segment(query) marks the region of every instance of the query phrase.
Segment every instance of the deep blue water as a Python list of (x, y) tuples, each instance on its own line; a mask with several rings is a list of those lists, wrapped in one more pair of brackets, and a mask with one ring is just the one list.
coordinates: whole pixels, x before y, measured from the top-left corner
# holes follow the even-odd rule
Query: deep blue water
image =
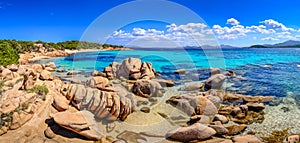
[[(56, 58), (49, 60), (55, 62), (60, 69), (80, 71), (81, 72), (90, 72), (95, 69), (101, 71), (113, 61), (119, 62), (129, 57), (141, 58), (145, 62), (152, 62), (153, 65), (157, 72), (161, 73), (163, 78), (166, 78), (176, 80), (194, 80), (192, 81), (204, 80), (209, 77), (207, 68), (214, 67), (220, 68), (225, 72), (228, 70), (232, 70), (236, 72), (238, 76), (228, 79), (227, 82), (226, 90), (233, 92), (242, 93), (252, 95), (267, 95), (280, 96), (293, 95), (298, 96), (300, 93), (300, 68), (296, 66), (300, 64), (300, 49), (276, 49), (268, 48), (266, 49), (234, 49), (212, 50), (180, 50), (168, 49), (160, 50), (156, 49), (148, 50), (116, 51), (108, 51), (94, 52), (78, 53), (69, 57)], [(183, 68), (189, 71), (185, 76), (180, 76), (173, 74), (174, 70)]]

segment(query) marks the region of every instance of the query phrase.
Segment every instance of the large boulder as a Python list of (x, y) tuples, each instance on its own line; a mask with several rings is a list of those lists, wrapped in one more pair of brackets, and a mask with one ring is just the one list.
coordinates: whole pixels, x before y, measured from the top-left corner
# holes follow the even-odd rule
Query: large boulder
[(216, 131), (213, 129), (205, 125), (198, 123), (196, 123), (192, 125), (187, 127), (181, 127), (171, 131), (166, 134), (166, 137), (183, 142), (188, 142), (194, 140), (203, 140), (209, 138), (215, 134), (216, 134)]
[(120, 77), (125, 77), (123, 78), (129, 79), (129, 77), (138, 79), (139, 77), (140, 76), (135, 76), (135, 74), (140, 74), (140, 70), (142, 63), (140, 59), (136, 58), (128, 58), (124, 60), (119, 66), (117, 71), (117, 75)]
[(38, 64), (33, 64), (32, 67), (32, 69), (39, 73), (40, 73), (44, 70), (43, 69), (42, 65)]
[(52, 116), (55, 122), (60, 126), (67, 129), (72, 131), (89, 139), (94, 140), (98, 140), (102, 137), (104, 132), (101, 129), (97, 124), (94, 118), (94, 116), (91, 112), (84, 110), (85, 111), (80, 111), (73, 113), (68, 111), (60, 112), (56, 113), (53, 115)]
[(64, 111), (68, 109), (69, 107), (69, 102), (64, 96), (57, 94), (56, 94), (52, 97), (54, 98), (53, 102), (53, 106), (59, 111)]
[(152, 68), (152, 63), (142, 63), (141, 70), (140, 68), (141, 76), (140, 78), (145, 79), (154, 79), (155, 77), (155, 70), (156, 69)]
[(160, 89), (162, 88), (160, 84), (156, 81), (152, 80), (140, 79), (142, 80), (137, 80), (134, 84), (133, 89), (132, 87), (132, 92), (137, 95), (143, 97), (148, 98), (154, 96), (160, 96), (161, 94), (161, 93)]
[[(115, 62), (114, 62), (107, 67), (103, 70), (103, 74), (100, 75), (109, 78), (107, 79), (120, 78), (120, 79), (123, 78), (132, 80), (143, 79), (154, 79), (156, 74), (155, 71), (155, 69), (153, 68), (151, 63), (142, 63), (140, 59), (136, 58), (127, 58), (119, 64)], [(98, 75), (95, 71), (94, 74), (94, 75)]]
[(109, 80), (107, 78), (99, 76), (95, 76), (97, 77), (92, 77), (91, 79), (87, 81), (87, 85), (91, 87), (99, 88), (102, 89), (100, 88), (104, 88), (109, 84)]
[(208, 89), (220, 89), (222, 86), (226, 78), (227, 77), (222, 74), (216, 74), (212, 76), (206, 80), (205, 84), (205, 88)]
[(40, 75), (40, 79), (43, 80), (52, 80), (53, 78), (54, 77), (50, 74), (52, 73), (47, 70), (43, 70)]

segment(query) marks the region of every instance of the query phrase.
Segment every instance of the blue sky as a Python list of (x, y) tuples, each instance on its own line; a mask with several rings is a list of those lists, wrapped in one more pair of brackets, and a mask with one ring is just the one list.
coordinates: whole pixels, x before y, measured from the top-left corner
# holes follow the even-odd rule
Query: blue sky
[[(177, 14), (168, 13), (167, 10), (173, 8), (163, 4), (160, 8), (153, 7), (153, 15), (165, 15), (172, 18), (168, 22), (160, 21), (162, 19), (152, 19), (158, 21), (148, 21), (142, 20), (124, 25), (121, 20), (125, 18), (139, 17), (139, 15), (145, 15), (143, 11), (147, 5), (144, 7), (133, 7), (130, 9), (124, 9), (118, 14), (118, 18), (112, 18), (108, 23), (112, 24), (95, 25), (98, 17), (115, 7), (130, 1), (120, 0), (105, 1), (95, 0), (44, 0), (40, 1), (30, 0), (26, 1), (22, 0), (0, 0), (0, 15), (1, 19), (0, 26), (0, 39), (35, 40), (51, 41), (55, 42), (76, 39), (85, 39), (84, 32), (89, 33), (93, 27), (97, 27), (96, 34), (92, 34), (98, 39), (105, 38), (107, 39), (98, 41), (106, 41), (115, 44), (135, 45), (150, 44), (155, 42), (160, 43), (167, 41), (177, 42), (181, 45), (196, 45), (187, 39), (201, 39), (201, 41), (208, 41), (215, 37), (213, 41), (222, 44), (228, 44), (238, 46), (247, 46), (255, 44), (276, 43), (282, 42), (288, 40), (300, 40), (300, 8), (299, 10), (300, 1), (296, 0), (282, 1), (284, 0), (198, 0), (173, 0), (171, 1), (183, 6), (200, 16), (203, 20), (190, 18), (189, 12), (184, 12)], [(157, 0), (144, 0), (155, 4)], [(136, 12), (133, 16), (130, 12), (136, 10), (142, 12)], [(160, 11), (154, 11), (161, 8), (166, 10)], [(121, 26), (117, 27), (118, 22), (123, 24)], [(108, 35), (103, 35), (102, 33), (111, 33)]]

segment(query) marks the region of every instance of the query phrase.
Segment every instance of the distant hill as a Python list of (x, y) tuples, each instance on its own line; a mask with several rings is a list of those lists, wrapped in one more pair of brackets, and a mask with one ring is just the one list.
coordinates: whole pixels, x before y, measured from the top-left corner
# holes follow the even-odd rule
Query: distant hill
[(271, 44), (257, 45), (253, 45), (249, 47), (252, 48), (300, 48), (300, 41), (290, 40), (280, 43), (274, 44), (273, 45)]

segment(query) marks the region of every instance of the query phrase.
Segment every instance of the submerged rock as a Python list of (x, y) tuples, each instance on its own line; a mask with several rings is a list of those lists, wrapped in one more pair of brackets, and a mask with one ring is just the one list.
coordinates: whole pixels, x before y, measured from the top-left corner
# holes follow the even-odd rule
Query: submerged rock
[(186, 70), (184, 69), (177, 69), (179, 70), (175, 70), (174, 73), (177, 74), (185, 74), (186, 72)]

